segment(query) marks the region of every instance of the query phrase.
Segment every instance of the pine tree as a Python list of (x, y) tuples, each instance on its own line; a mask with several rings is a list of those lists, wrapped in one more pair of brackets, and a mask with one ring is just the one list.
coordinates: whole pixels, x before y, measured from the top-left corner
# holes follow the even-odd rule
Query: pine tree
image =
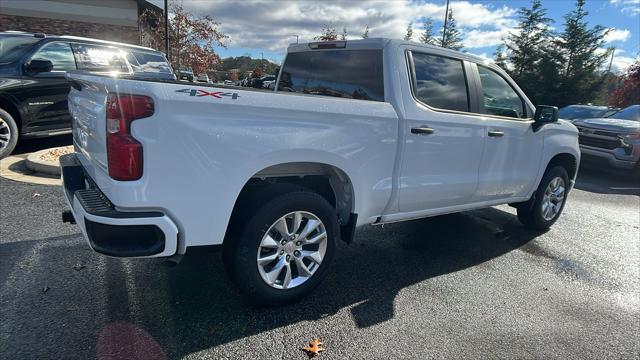
[(546, 17), (546, 11), (541, 4), (541, 0), (533, 0), (530, 8), (523, 7), (518, 10), (519, 20), (516, 33), (510, 33), (506, 42), (506, 48), (509, 54), (509, 62), (512, 68), (511, 75), (517, 82), (524, 83), (523, 75), (531, 74), (534, 70), (536, 61), (540, 59), (541, 44), (550, 37), (549, 25), (552, 23), (552, 19)]
[(495, 50), (493, 54), (494, 63), (498, 66), (507, 71), (507, 58), (505, 54), (505, 45), (501, 43)]
[(340, 40), (346, 40), (347, 38), (347, 29), (345, 25), (343, 28), (343, 30), (340, 36)]
[(599, 25), (590, 28), (586, 20), (588, 13), (584, 8), (585, 0), (577, 0), (575, 9), (565, 16), (565, 27), (555, 44), (560, 48), (563, 56), (560, 72), (561, 76), (560, 96), (558, 105), (590, 102), (596, 95), (603, 83), (602, 77), (598, 75), (597, 71), (610, 55), (610, 50), (604, 52), (600, 51), (604, 45), (604, 38), (609, 30)]
[(363, 39), (365, 39), (369, 37), (369, 27), (367, 24), (364, 32), (362, 35), (361, 35)]
[(412, 23), (409, 23), (407, 27), (406, 34), (404, 37), (405, 42), (406, 41), (410, 41), (412, 38), (413, 34), (413, 30)]
[(431, 18), (427, 18), (424, 23), (423, 26), (424, 31), (422, 35), (420, 36), (419, 41), (425, 44), (431, 45), (435, 45), (437, 44), (437, 40), (435, 38), (433, 30), (433, 21)]
[(450, 8), (447, 17), (447, 26), (445, 30), (444, 27), (441, 31), (441, 39), (439, 39), (439, 45), (442, 47), (455, 50), (461, 50), (464, 46), (459, 30), (457, 30), (453, 13)]

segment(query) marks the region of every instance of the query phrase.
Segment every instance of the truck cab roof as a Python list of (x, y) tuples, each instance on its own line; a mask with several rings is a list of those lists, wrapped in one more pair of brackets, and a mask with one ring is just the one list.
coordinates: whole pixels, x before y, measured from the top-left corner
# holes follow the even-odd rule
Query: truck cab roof
[(489, 63), (486, 59), (471, 54), (436, 46), (412, 41), (408, 41), (400, 39), (384, 38), (365, 38), (367, 39), (347, 40), (341, 40), (292, 44), (288, 47), (287, 52), (289, 53), (316, 50), (326, 50), (330, 49), (341, 50), (352, 50), (356, 49), (361, 50), (378, 50), (383, 49), (388, 46), (397, 47), (404, 45), (432, 50), (435, 50), (444, 55), (458, 59), (462, 59), (478, 63)]

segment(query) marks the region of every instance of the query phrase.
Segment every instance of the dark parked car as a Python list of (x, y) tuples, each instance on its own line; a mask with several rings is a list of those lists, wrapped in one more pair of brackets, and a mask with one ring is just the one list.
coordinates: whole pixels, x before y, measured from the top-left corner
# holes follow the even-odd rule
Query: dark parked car
[(19, 138), (33, 138), (67, 133), (71, 131), (71, 123), (67, 105), (67, 98), (70, 86), (65, 77), (67, 71), (74, 70), (103, 73), (125, 73), (130, 76), (140, 79), (175, 80), (175, 75), (163, 54), (153, 49), (131, 45), (86, 38), (15, 32), (0, 32), (0, 159), (8, 156), (14, 149)]
[(576, 119), (599, 118), (605, 118), (615, 113), (620, 109), (604, 106), (582, 105), (569, 105), (564, 107), (559, 110), (559, 118), (567, 120), (572, 121)]

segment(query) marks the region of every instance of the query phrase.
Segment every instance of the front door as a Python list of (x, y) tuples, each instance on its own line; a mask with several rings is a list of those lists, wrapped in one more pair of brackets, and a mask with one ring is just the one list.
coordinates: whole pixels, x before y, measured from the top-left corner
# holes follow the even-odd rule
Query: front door
[(505, 78), (490, 68), (477, 64), (477, 72), (480, 81), (482, 95), (480, 108), (483, 113), (482, 121), (487, 125), (487, 138), (480, 168), (478, 189), (475, 197), (475, 201), (486, 201), (525, 196), (531, 188), (537, 177), (542, 154), (543, 134), (532, 130), (531, 111), (518, 93)]
[(400, 172), (399, 208), (401, 212), (425, 211), (469, 203), (475, 193), (478, 181), (478, 171), (482, 156), (485, 139), (485, 125), (478, 119), (478, 115), (469, 112), (471, 106), (467, 83), (466, 66), (463, 61), (443, 56), (413, 51), (409, 56), (410, 68), (413, 72), (412, 83), (413, 98), (409, 97), (405, 105), (406, 118), (405, 141)]
[(32, 55), (30, 59), (39, 59), (48, 60), (53, 63), (53, 70), (49, 72), (35, 73), (25, 73), (23, 79), (24, 89), (23, 93), (27, 96), (26, 103), (30, 121), (28, 123), (29, 131), (51, 131), (61, 129), (69, 129), (71, 125), (67, 102), (70, 87), (65, 77), (67, 71), (76, 69), (73, 53), (69, 44), (64, 42), (52, 42), (46, 44)]

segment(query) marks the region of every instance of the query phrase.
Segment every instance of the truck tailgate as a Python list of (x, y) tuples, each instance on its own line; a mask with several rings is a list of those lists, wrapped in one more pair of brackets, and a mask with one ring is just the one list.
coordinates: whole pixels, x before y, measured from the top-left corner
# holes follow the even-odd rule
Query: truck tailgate
[(94, 178), (96, 171), (102, 171), (106, 173), (107, 169), (106, 138), (106, 98), (108, 94), (105, 85), (100, 77), (94, 76), (89, 80), (89, 76), (77, 74), (69, 74), (68, 78), (72, 84), (69, 99), (69, 108), (72, 118), (73, 137), (75, 150), (80, 156), (80, 160)]

